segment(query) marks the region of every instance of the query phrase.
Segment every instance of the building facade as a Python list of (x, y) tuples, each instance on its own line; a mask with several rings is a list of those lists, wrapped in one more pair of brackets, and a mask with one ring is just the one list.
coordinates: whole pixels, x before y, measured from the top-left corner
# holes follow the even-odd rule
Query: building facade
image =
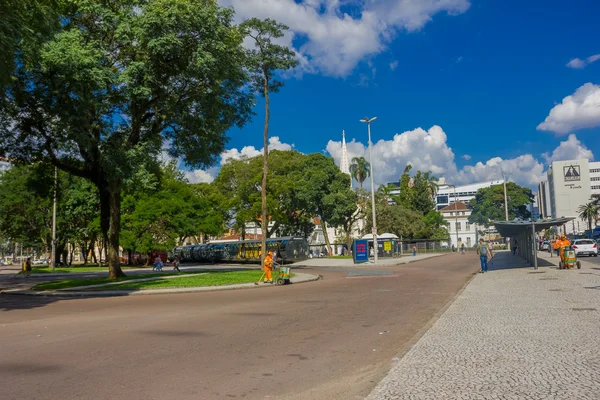
[(552, 218), (568, 217), (572, 217), (576, 218), (573, 222), (566, 225), (565, 229), (568, 234), (579, 234), (583, 232), (587, 229), (587, 221), (579, 218), (579, 207), (591, 201), (592, 194), (600, 194), (600, 162), (590, 162), (586, 159), (580, 159), (578, 160), (559, 161), (553, 162), (547, 173), (548, 180), (550, 211)]
[(541, 218), (550, 218), (551, 216), (550, 194), (548, 181), (543, 181), (538, 185), (537, 202), (539, 211)]
[(450, 239), (449, 247), (450, 246), (454, 245), (459, 248), (464, 243), (466, 247), (474, 247), (477, 243), (477, 232), (475, 224), (470, 224), (468, 219), (471, 214), (471, 210), (464, 202), (456, 202), (439, 210), (445, 220), (449, 223), (448, 227)]

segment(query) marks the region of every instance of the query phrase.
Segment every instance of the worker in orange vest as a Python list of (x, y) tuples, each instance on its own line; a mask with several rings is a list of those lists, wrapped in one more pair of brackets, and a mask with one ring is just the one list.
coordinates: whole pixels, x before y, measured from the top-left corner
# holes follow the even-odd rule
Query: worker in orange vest
[(264, 263), (264, 272), (265, 270), (264, 279), (264, 283), (268, 283), (272, 284), (273, 283), (272, 278), (273, 262), (274, 264), (273, 256), (273, 252), (270, 251), (265, 258)]
[(557, 256), (558, 255), (563, 259), (564, 248), (570, 246), (570, 242), (566, 237), (564, 234), (554, 243), (554, 248), (557, 252)]

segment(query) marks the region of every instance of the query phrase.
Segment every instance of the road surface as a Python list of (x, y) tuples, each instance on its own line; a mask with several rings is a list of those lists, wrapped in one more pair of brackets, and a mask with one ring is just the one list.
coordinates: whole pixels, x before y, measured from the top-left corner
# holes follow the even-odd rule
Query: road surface
[(318, 282), (262, 289), (168, 295), (107, 298), (67, 299), (0, 296), (0, 372), (3, 382), (0, 392), (3, 400), (40, 399), (265, 399), (357, 399), (365, 397), (390, 368), (391, 361), (464, 286), (477, 270), (478, 258), (453, 254), (395, 267), (310, 268), (302, 271), (323, 275)]

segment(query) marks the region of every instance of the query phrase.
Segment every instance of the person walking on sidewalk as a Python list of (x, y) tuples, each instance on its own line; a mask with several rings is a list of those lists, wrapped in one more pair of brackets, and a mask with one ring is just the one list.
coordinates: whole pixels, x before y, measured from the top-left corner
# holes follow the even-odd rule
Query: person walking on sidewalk
[(516, 252), (518, 247), (518, 243), (516, 239), (514, 239), (512, 250), (513, 254), (514, 257), (516, 254)]
[(152, 270), (153, 271), (155, 270), (159, 272), (162, 272), (163, 265), (162, 258), (161, 260), (160, 256), (157, 256), (154, 261), (153, 267)]
[(180, 261), (178, 256), (175, 256), (173, 262), (173, 271), (181, 272), (179, 268)]
[(492, 259), (492, 254), (490, 250), (488, 245), (484, 243), (483, 239), (479, 239), (479, 243), (477, 247), (477, 254), (478, 254), (480, 258), (481, 268), (480, 273), (483, 273), (488, 272), (488, 259)]

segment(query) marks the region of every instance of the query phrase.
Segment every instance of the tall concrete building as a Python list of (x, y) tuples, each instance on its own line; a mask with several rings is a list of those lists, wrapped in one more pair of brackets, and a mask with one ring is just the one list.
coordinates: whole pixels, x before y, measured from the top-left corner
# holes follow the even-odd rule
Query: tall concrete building
[(539, 212), (543, 218), (547, 218), (551, 217), (551, 213), (550, 196), (548, 181), (542, 181), (538, 186), (537, 200)]
[(589, 202), (593, 194), (600, 194), (600, 162), (590, 162), (586, 159), (581, 159), (577, 160), (559, 161), (553, 162), (547, 173), (548, 181), (550, 210), (552, 218), (567, 217), (573, 217), (577, 218), (573, 222), (566, 225), (566, 232), (576, 234), (583, 232), (587, 227), (587, 221), (579, 218), (578, 211), (579, 207)]
[[(343, 131), (342, 134), (342, 151), (340, 163), (340, 171), (346, 174), (351, 175), (350, 170), (350, 166), (348, 158), (347, 148), (345, 138), (345, 131)], [(351, 188), (352, 186), (352, 176), (351, 178)]]

